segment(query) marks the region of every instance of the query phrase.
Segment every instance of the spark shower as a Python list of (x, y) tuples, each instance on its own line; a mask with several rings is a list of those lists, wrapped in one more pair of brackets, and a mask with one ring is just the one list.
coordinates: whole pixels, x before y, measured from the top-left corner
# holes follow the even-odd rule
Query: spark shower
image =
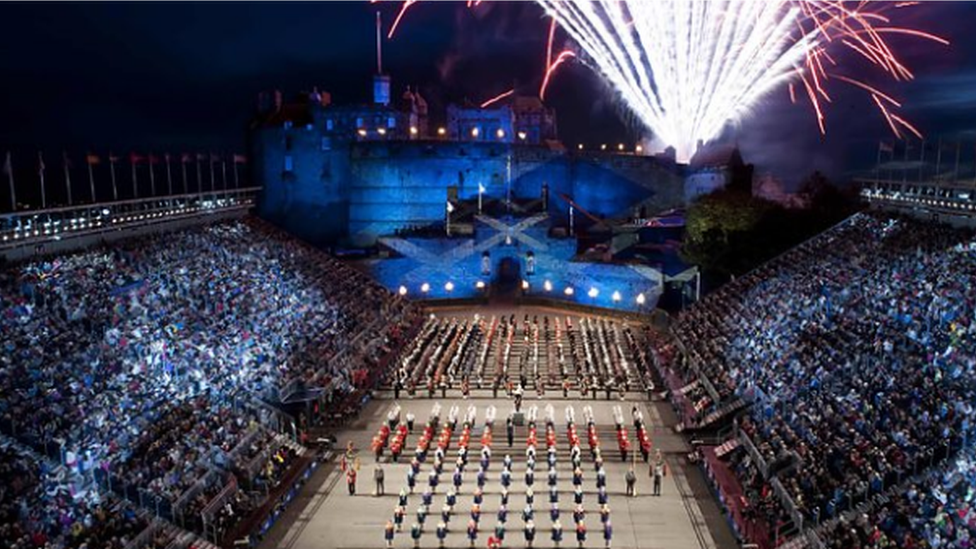
[[(550, 26), (547, 66), (540, 93), (543, 98), (553, 70), (572, 57), (593, 68), (607, 80), (626, 105), (659, 142), (675, 147), (679, 161), (692, 157), (699, 142), (717, 139), (729, 123), (735, 124), (751, 113), (768, 93), (787, 86), (793, 102), (808, 101), (822, 133), (826, 132), (825, 105), (832, 101), (827, 85), (832, 80), (864, 90), (895, 136), (901, 139), (907, 132), (920, 137), (920, 132), (897, 112), (902, 105), (894, 96), (852, 75), (859, 71), (845, 72), (844, 65), (858, 59), (889, 80), (902, 81), (914, 78), (887, 40), (891, 35), (906, 35), (947, 45), (949, 41), (924, 31), (895, 25), (888, 14), (918, 5), (922, 2), (815, 0), (536, 0), (550, 18), (574, 40), (584, 55), (565, 50), (552, 61), (553, 30)], [(405, 11), (419, 0), (405, 0), (390, 33), (391, 38)], [(469, 8), (477, 8), (482, 0), (468, 0)], [(838, 59), (841, 48), (846, 50), (843, 64)]]

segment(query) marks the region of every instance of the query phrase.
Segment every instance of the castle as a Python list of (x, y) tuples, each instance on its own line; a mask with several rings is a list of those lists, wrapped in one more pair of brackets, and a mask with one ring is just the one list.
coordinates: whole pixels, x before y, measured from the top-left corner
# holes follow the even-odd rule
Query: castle
[(381, 236), (444, 221), (446, 201), (484, 199), (535, 199), (547, 189), (547, 209), (554, 225), (568, 225), (570, 201), (593, 217), (610, 219), (640, 215), (647, 216), (684, 205), (693, 198), (727, 184), (726, 167), (712, 164), (696, 170), (675, 161), (672, 150), (651, 156), (637, 146), (632, 151), (567, 149), (556, 137), (556, 115), (537, 98), (513, 94), (486, 107), (451, 104), (436, 125), (422, 94), (407, 88), (398, 101), (391, 101), (390, 78), (379, 74), (374, 79), (374, 102), (361, 105), (335, 105), (328, 93), (314, 90), (286, 103), (279, 92), (261, 97), (250, 135), (255, 180), (264, 189), (257, 207), (261, 216), (316, 244), (374, 245)]

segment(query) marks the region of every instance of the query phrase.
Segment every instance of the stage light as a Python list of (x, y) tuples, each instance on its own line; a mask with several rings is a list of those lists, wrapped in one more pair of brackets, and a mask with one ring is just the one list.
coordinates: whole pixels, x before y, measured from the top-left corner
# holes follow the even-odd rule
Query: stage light
[(618, 151), (623, 151), (624, 149), (624, 144), (620, 143), (619, 145), (618, 143)]
[(518, 132), (518, 134), (519, 140), (526, 140), (527, 136), (526, 132), (522, 131)]
[(478, 127), (474, 127), (471, 131), (471, 135), (473, 138), (477, 138), (480, 134), (480, 131)]
[(485, 282), (478, 280), (475, 285), (477, 289), (482, 290), (486, 287)]
[(409, 130), (411, 135), (417, 135), (419, 131), (417, 127), (413, 126), (411, 126)]
[(496, 131), (496, 135), (498, 139), (503, 139), (505, 136), (506, 135), (504, 130), (503, 129), (499, 129)]
[(584, 148), (583, 144), (581, 143), (577, 146), (578, 150), (583, 150)]
[(637, 153), (641, 153), (643, 152), (643, 148), (641, 145), (637, 145), (635, 148), (635, 152)]
[(595, 287), (591, 287), (589, 290), (587, 295), (591, 298), (595, 298), (599, 296), (599, 292)]
[(637, 304), (641, 306), (645, 304), (646, 300), (645, 295), (641, 293), (637, 295), (636, 300)]
[(439, 136), (443, 136), (446, 135), (446, 129), (443, 127), (439, 127), (437, 131), (437, 132)]
[(571, 287), (566, 287), (564, 291), (564, 294), (567, 296), (573, 296), (574, 294), (574, 289)]
[(382, 136), (385, 136), (386, 134), (386, 129), (381, 127), (377, 129), (377, 133)]
[(615, 291), (612, 295), (612, 300), (615, 302), (620, 302), (622, 298), (622, 297), (619, 291)]
[(398, 293), (399, 291), (399, 295), (403, 296), (407, 295), (408, 291), (406, 287), (406, 286), (401, 285), (399, 288)]
[(452, 292), (454, 288), (454, 286), (453, 282), (450, 282), (450, 281), (445, 284), (445, 290), (448, 292)]
[(361, 128), (360, 127), (357, 131), (357, 133), (360, 137), (364, 137), (367, 135), (367, 131), (365, 129)]
[(529, 283), (527, 280), (523, 280), (521, 286), (523, 290), (528, 290), (529, 288)]
[(605, 144), (601, 144), (601, 151), (605, 151), (607, 149), (607, 145)]
[(553, 288), (552, 283), (548, 280), (546, 280), (543, 287), (546, 292), (551, 292)]
[(422, 293), (426, 294), (427, 293), (430, 291), (430, 285), (427, 283), (423, 283), (421, 287), (421, 289)]

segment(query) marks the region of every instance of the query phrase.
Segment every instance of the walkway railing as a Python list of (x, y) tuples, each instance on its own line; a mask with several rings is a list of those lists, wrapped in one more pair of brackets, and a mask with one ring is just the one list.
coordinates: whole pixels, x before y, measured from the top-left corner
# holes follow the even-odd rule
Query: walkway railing
[(35, 247), (80, 237), (97, 235), (121, 229), (144, 227), (167, 222), (251, 208), (255, 203), (259, 186), (240, 189), (139, 199), (30, 211), (21, 211), (0, 215), (0, 251), (26, 247)]

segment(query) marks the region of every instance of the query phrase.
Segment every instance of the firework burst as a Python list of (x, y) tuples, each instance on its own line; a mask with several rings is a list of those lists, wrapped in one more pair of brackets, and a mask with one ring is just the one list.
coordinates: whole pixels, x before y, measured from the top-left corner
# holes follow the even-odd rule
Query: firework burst
[[(842, 48), (894, 81), (912, 80), (913, 75), (886, 39), (896, 34), (947, 44), (947, 40), (929, 33), (893, 24), (888, 12), (920, 4), (915, 2), (815, 0), (535, 0), (553, 20), (549, 28), (546, 63), (539, 94), (544, 99), (553, 73), (566, 62), (579, 56), (571, 49), (552, 54), (556, 24), (578, 44), (583, 61), (606, 79), (635, 116), (660, 141), (675, 147), (679, 159), (688, 160), (699, 142), (717, 139), (727, 125), (740, 122), (772, 91), (786, 86), (794, 103), (805, 97), (811, 106), (821, 132), (826, 132), (825, 105), (832, 101), (826, 85), (833, 80), (865, 90), (897, 138), (909, 133), (920, 136), (920, 131), (897, 113), (902, 103), (877, 87), (844, 73), (836, 57)], [(390, 32), (391, 37), (407, 9), (419, 0), (405, 0)], [(467, 7), (476, 7), (482, 0), (470, 0)]]
[(826, 132), (824, 105), (832, 100), (825, 84), (832, 79), (855, 86), (869, 93), (893, 132), (900, 138), (906, 131), (917, 135), (919, 131), (895, 112), (901, 103), (875, 87), (841, 73), (833, 51), (841, 47), (853, 52), (896, 81), (913, 78), (885, 38), (898, 33), (947, 44), (944, 39), (918, 30), (894, 26), (885, 12), (915, 3), (857, 2), (802, 0), (580, 0), (538, 0), (545, 10), (579, 45), (592, 65), (607, 79), (636, 117), (662, 141), (675, 147), (681, 160), (691, 157), (699, 140), (708, 141), (719, 136), (727, 124), (740, 121), (770, 92), (786, 85), (796, 102), (799, 89), (812, 106), (821, 131)]

